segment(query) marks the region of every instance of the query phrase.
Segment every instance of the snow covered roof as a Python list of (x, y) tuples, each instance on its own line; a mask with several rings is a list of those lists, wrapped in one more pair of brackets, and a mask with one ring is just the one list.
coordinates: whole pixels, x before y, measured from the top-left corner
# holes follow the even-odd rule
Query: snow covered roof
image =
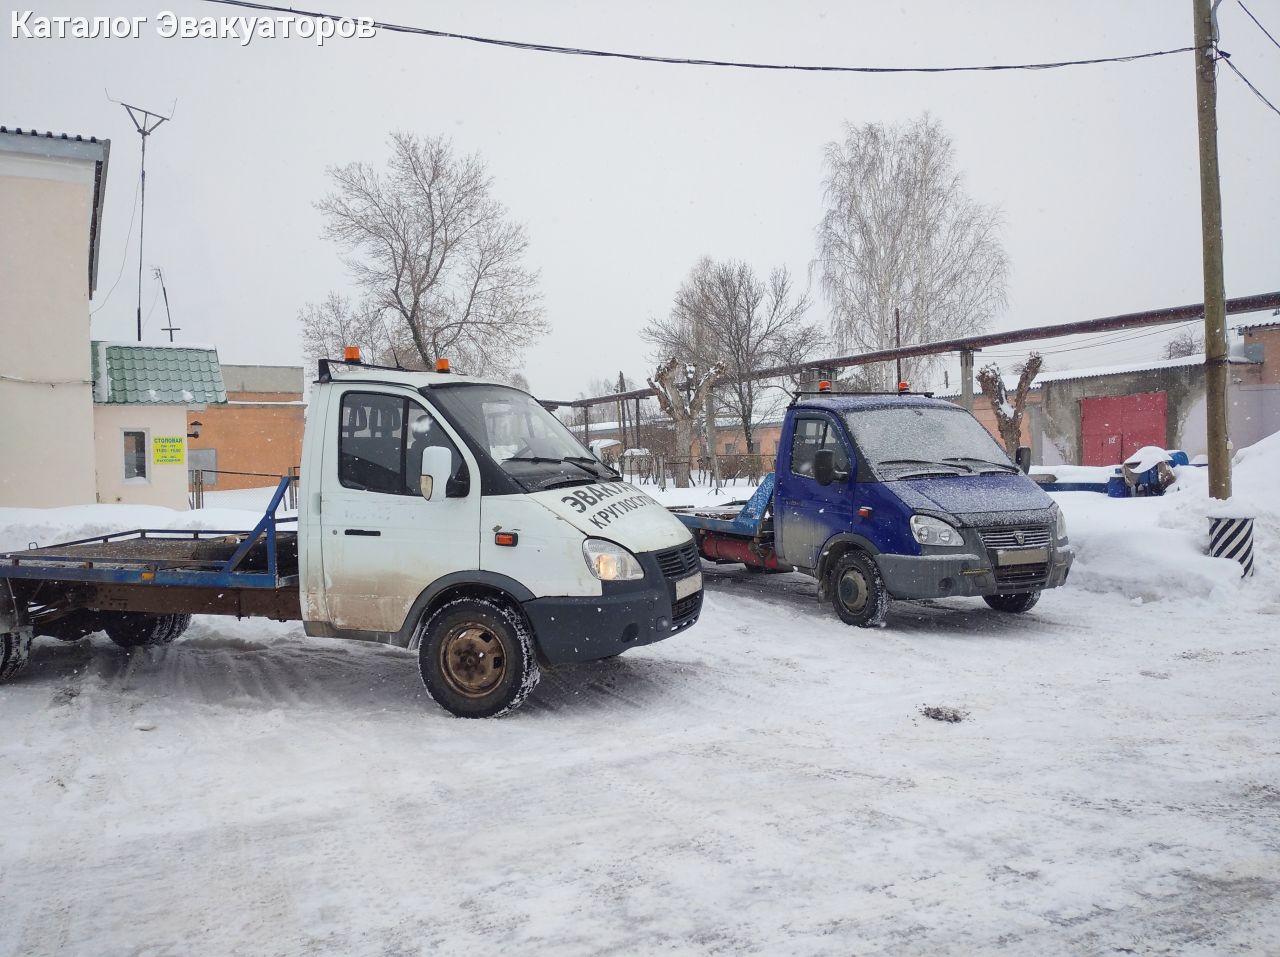
[[(1032, 386), (1032, 392), (1045, 383), (1093, 378), (1173, 368), (1202, 366), (1206, 360), (1202, 352), (1188, 356), (1171, 359), (1147, 359), (1130, 363), (1044, 372), (1038, 375)], [(1016, 388), (1019, 376), (1012, 374), (1003, 376), (1006, 388), (1011, 391)], [(1230, 355), (1227, 362), (1234, 364), (1251, 364), (1256, 362), (1243, 356)], [(935, 392), (936, 397), (951, 399), (959, 396), (959, 389)], [(978, 396), (983, 393), (975, 377), (974, 395)]]
[(1274, 327), (1280, 326), (1280, 318), (1273, 317), (1266, 319), (1259, 319), (1254, 321), (1239, 324), (1234, 327), (1237, 332), (1241, 332), (1263, 328)]
[(42, 133), (33, 129), (9, 128), (0, 124), (0, 151), (65, 160), (83, 160), (94, 162), (94, 192), (89, 227), (88, 292), (91, 299), (96, 289), (99, 261), (100, 238), (110, 147), (110, 139), (98, 140), (95, 136), (86, 138), (81, 135), (57, 134), (47, 131)]
[(91, 344), (94, 401), (101, 404), (167, 404), (190, 405), (225, 404), (227, 397), (216, 349), (183, 345), (152, 345), (96, 341)]
[[(1065, 381), (1164, 369), (1204, 365), (1205, 357), (1201, 352), (1193, 355), (1170, 359), (1150, 359), (1124, 364), (1076, 369), (1071, 369), (1043, 373), (1037, 377), (1037, 384), (1046, 382)], [(1227, 361), (1231, 363), (1247, 364), (1252, 361), (1240, 356), (1230, 356)]]

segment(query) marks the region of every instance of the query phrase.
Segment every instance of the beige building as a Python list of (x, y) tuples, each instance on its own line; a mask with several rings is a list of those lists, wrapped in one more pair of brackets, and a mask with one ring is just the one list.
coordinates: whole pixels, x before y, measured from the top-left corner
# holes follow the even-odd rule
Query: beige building
[(187, 345), (93, 342), (91, 355), (94, 386), (94, 455), (96, 470), (96, 498), (98, 502), (158, 505), (182, 510), (188, 506), (189, 437), (188, 413), (201, 414), (228, 402), (217, 353), (212, 347)]
[(0, 397), (0, 506), (55, 506), (95, 502), (94, 417), (89, 345), (89, 301), (96, 287), (99, 242), (110, 142), (0, 128)]
[(187, 415), (227, 401), (216, 351), (208, 347), (91, 342), (89, 302), (96, 287), (109, 142), (0, 127), (0, 506), (51, 507), (99, 502), (161, 505), (181, 510), (188, 505)]

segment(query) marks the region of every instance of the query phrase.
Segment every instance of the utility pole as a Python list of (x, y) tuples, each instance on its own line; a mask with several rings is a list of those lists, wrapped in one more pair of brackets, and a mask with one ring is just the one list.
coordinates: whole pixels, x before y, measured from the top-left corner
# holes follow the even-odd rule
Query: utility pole
[(1206, 408), (1210, 495), (1218, 500), (1230, 498), (1232, 490), (1227, 421), (1228, 351), (1225, 329), (1225, 289), (1223, 267), (1223, 236), (1217, 141), (1216, 88), (1217, 32), (1216, 9), (1220, 0), (1193, 0), (1196, 86), (1201, 200), (1204, 296)]
[(142, 324), (141, 307), (143, 259), (143, 241), (145, 222), (145, 155), (148, 136), (172, 116), (163, 116), (126, 103), (122, 103), (129, 115), (141, 137), (141, 178), (140, 182), (141, 204), (140, 208), (138, 282), (136, 322), (137, 341), (142, 342)]
[[(895, 306), (894, 312), (895, 334), (895, 348), (901, 350), (901, 338), (900, 315), (899, 308)], [(895, 372), (896, 376), (894, 389), (897, 390), (902, 382), (902, 361), (900, 356), (895, 359)]]
[(162, 271), (160, 267), (154, 267), (153, 274), (161, 284), (162, 292), (166, 307), (166, 314), (168, 321), (168, 325), (162, 330), (169, 334), (170, 343), (174, 342), (174, 332), (180, 331), (180, 327), (173, 327), (172, 320), (167, 293), (167, 288), (165, 284)]

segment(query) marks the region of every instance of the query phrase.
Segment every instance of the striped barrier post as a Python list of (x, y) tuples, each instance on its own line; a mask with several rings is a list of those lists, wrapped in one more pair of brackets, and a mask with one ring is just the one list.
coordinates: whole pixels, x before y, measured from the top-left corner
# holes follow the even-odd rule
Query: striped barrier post
[(1211, 518), (1210, 541), (1209, 551), (1211, 556), (1227, 558), (1238, 562), (1242, 567), (1242, 577), (1250, 576), (1254, 573), (1253, 560), (1253, 518), (1216, 518)]

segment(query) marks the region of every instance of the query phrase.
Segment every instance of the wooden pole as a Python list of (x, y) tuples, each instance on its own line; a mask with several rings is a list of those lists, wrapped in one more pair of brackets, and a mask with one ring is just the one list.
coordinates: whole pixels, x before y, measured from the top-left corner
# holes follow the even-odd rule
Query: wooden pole
[(1217, 33), (1214, 11), (1209, 0), (1193, 0), (1197, 110), (1201, 198), (1207, 439), (1210, 496), (1217, 499), (1229, 499), (1232, 490), (1227, 418), (1228, 354), (1225, 326), (1225, 287), (1223, 269), (1223, 232), (1217, 142), (1216, 87)]

